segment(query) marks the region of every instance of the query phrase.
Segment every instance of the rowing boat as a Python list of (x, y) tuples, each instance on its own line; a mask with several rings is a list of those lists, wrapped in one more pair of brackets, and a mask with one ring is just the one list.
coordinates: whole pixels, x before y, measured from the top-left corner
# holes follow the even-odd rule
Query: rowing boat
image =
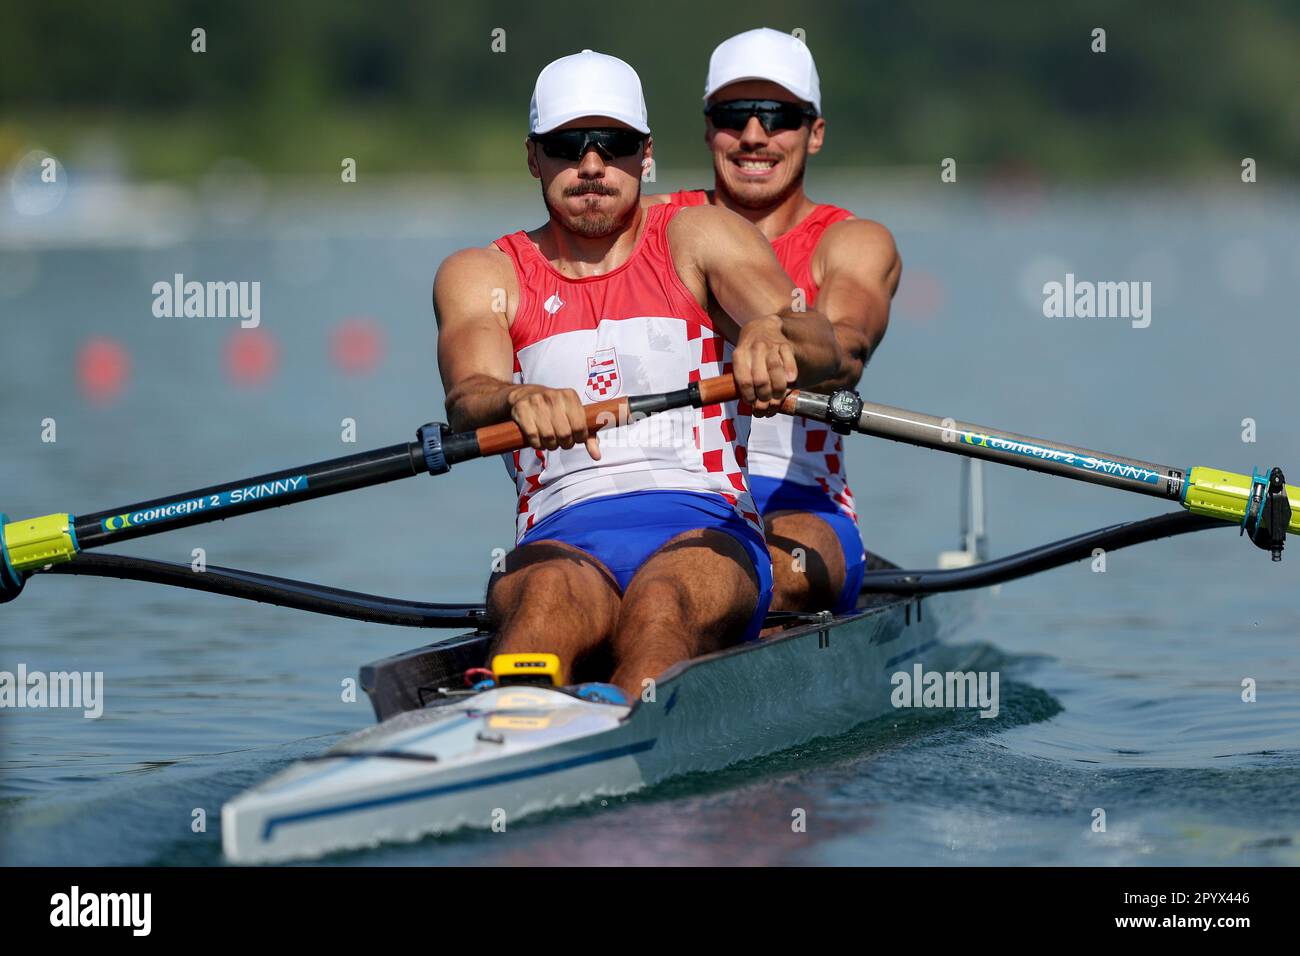
[[(597, 796), (629, 793), (683, 773), (711, 770), (837, 733), (891, 710), (892, 676), (907, 664), (938, 672), (964, 670), (961, 650), (942, 639), (970, 613), (953, 604), (963, 594), (1121, 547), (1216, 527), (1235, 528), (1279, 561), (1287, 532), (1300, 533), (1300, 489), (1287, 484), (1280, 468), (1244, 475), (1203, 467), (1175, 468), (869, 403), (848, 390), (826, 395), (791, 391), (781, 412), (827, 421), (837, 428), (957, 454), (971, 463), (991, 461), (1177, 502), (1186, 510), (1104, 528), (994, 560), (983, 560), (978, 533), (965, 529), (962, 548), (931, 571), (909, 571), (876, 558), (857, 608), (847, 615), (770, 615), (764, 640), (684, 662), (660, 677), (651, 697), (627, 707), (560, 686), (461, 687), (458, 676), (485, 664), (491, 639), (484, 607), (401, 601), (210, 565), (205, 570), (124, 556), (85, 554), (108, 544), (424, 474), (441, 475), (457, 463), (525, 447), (523, 435), (512, 421), (460, 434), (436, 423), (421, 427), (415, 441), (77, 517), (63, 513), (9, 523), (0, 513), (0, 604), (15, 599), (31, 576), (44, 573), (104, 576), (166, 584), (366, 621), (417, 627), (474, 627), (474, 632), (365, 667), (361, 676), (381, 723), (237, 796), (223, 808), (223, 844), (233, 861), (280, 860), (467, 826), (499, 826), (547, 807), (578, 804)], [(735, 400), (735, 383), (727, 375), (669, 393), (613, 399), (586, 407), (590, 430), (623, 424), (637, 415)], [(964, 514), (983, 520), (977, 501)]]
[[(775, 635), (675, 665), (656, 682), (653, 700), (639, 700), (631, 707), (583, 700), (567, 689), (521, 685), (465, 692), (461, 674), (486, 664), (492, 633), (469, 634), (366, 666), (360, 676), (381, 723), (349, 736), (320, 756), (296, 764), (224, 805), (222, 817), (223, 851), (232, 862), (264, 862), (316, 856), (331, 850), (413, 839), (463, 828), (501, 827), (532, 813), (630, 793), (687, 773), (712, 771), (846, 731), (893, 711), (891, 675), (918, 665), (941, 672), (966, 670), (970, 653), (943, 640), (963, 622), (969, 601), (964, 593), (927, 598), (865, 593), (851, 614), (796, 615)], [(949, 562), (975, 561), (972, 554), (949, 554)], [(882, 571), (894, 567), (873, 556), (871, 567)]]

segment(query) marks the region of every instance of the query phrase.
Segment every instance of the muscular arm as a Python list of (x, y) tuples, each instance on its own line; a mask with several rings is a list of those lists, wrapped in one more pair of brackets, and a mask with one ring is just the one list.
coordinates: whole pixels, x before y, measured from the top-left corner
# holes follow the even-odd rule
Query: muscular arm
[(830, 391), (836, 388), (856, 388), (870, 357), (886, 334), (892, 298), (900, 281), (902, 264), (892, 236), (884, 226), (869, 220), (847, 220), (830, 226), (818, 245), (813, 265), (814, 275), (820, 275), (817, 306), (831, 322), (841, 353), (840, 367), (836, 374), (807, 387), (814, 391)]
[(446, 395), (449, 423), (456, 432), (514, 419), (533, 448), (553, 450), (584, 442), (592, 459), (600, 460), (598, 439), (588, 434), (580, 397), (572, 390), (513, 383), (513, 346), (509, 332), (509, 302), (517, 296), (516, 279), (505, 255), (496, 249), (466, 249), (453, 254), (442, 264), (435, 279), (433, 295), (435, 313), (439, 328), (438, 361)]
[(670, 243), (683, 254), (678, 267), (689, 287), (705, 290), (721, 309), (713, 311), (723, 334), (737, 345), (735, 360), (738, 385), (745, 394), (745, 380), (752, 375), (757, 383), (756, 397), (761, 401), (775, 395), (758, 368), (743, 367), (752, 359), (746, 341), (761, 342), (764, 337), (784, 338), (784, 344), (755, 351), (752, 361), (766, 362), (773, 371), (784, 364), (782, 381), (772, 380), (778, 393), (797, 376), (803, 382), (821, 381), (836, 374), (840, 366), (839, 348), (830, 324), (820, 311), (793, 311), (793, 284), (780, 266), (770, 244), (754, 226), (727, 209), (705, 205), (682, 210), (670, 225)]
[(439, 330), (438, 360), (451, 428), (460, 432), (510, 418), (509, 392), (513, 387), (513, 350), (508, 328), (505, 297), (511, 278), (504, 254), (488, 249), (464, 249), (448, 257), (439, 269), (433, 287), (434, 308)]

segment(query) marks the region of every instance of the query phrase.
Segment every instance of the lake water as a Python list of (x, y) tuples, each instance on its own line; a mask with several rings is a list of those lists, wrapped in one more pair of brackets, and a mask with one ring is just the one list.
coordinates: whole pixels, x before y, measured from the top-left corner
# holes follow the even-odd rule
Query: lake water
[[(1084, 562), (1000, 587), (962, 637), (988, 646), (1002, 675), (1002, 713), (993, 721), (967, 713), (891, 719), (711, 776), (681, 780), (627, 799), (522, 821), (506, 834), (467, 834), (329, 859), (342, 864), (607, 863), (756, 864), (1298, 864), (1300, 851), (1300, 552), (1277, 564), (1227, 528), (1112, 553), (1102, 574)], [(174, 191), (73, 187), (59, 208), (40, 217), (0, 216), (0, 508), (12, 517), (102, 508), (411, 438), (417, 425), (443, 416), (428, 288), (446, 253), (540, 221), (540, 202), (525, 184), (360, 187), (345, 200), (269, 185), (260, 193), (193, 198)], [(888, 335), (861, 388), (870, 399), (1178, 466), (1201, 463), (1238, 471), (1280, 465), (1300, 479), (1293, 347), (1300, 285), (1300, 203), (1295, 192), (1241, 186), (1090, 191), (929, 186), (913, 179), (825, 173), (812, 192), (890, 225), (904, 254), (904, 280)], [(220, 804), (237, 791), (372, 720), (367, 702), (343, 702), (339, 687), (362, 663), (427, 641), (431, 636), (147, 585), (46, 575), (0, 611), (0, 669), (103, 671), (106, 714), (90, 721), (73, 711), (0, 710), (0, 864), (218, 864)], [(513, 491), (498, 461), (465, 464), (444, 478), (410, 481), (119, 546), (117, 551), (183, 562), (202, 547), (209, 562), (415, 599), (477, 600), (495, 549), (512, 545)], [(869, 547), (909, 567), (927, 567), (957, 540), (956, 459), (878, 440), (850, 439), (847, 460)], [(996, 556), (1167, 507), (1154, 500), (993, 466), (987, 468), (991, 550)], [(234, 320), (154, 318), (151, 286), (173, 277), (261, 282), (262, 331), (276, 346), (275, 372), (257, 387), (234, 384), (226, 367)], [(1043, 318), (1041, 285), (1070, 273), (1082, 281), (1151, 281), (1152, 320)], [(76, 382), (79, 349), (101, 335), (130, 356), (130, 381), (113, 401), (89, 402)], [(332, 334), (347, 317), (369, 317), (382, 332), (384, 357), (370, 374), (344, 374), (331, 356)], [(791, 833), (790, 808), (808, 810), (808, 833)], [(340, 442), (342, 420), (356, 420), (357, 444)], [(41, 442), (44, 419), (57, 423), (57, 442)], [(1242, 702), (1243, 680), (1257, 682), (1257, 701)], [(191, 832), (195, 810), (207, 812), (207, 832)], [(1092, 832), (1094, 809), (1106, 810), (1106, 832)]]

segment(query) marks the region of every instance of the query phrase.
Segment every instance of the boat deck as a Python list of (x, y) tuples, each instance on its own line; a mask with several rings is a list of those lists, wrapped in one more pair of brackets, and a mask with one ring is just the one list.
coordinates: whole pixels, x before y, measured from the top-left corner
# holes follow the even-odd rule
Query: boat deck
[[(459, 635), (363, 665), (359, 675), (360, 683), (370, 698), (377, 720), (381, 722), (398, 714), (423, 708), (446, 698), (446, 691), (463, 689), (462, 675), (471, 668), (486, 666), (495, 631), (479, 630)], [(727, 649), (698, 660), (742, 652), (747, 648), (762, 647), (775, 641), (826, 631), (873, 609), (902, 606), (908, 623), (914, 613), (919, 620), (922, 613), (922, 598), (863, 591), (854, 612), (835, 618), (828, 614), (777, 612), (769, 614), (764, 638), (760, 641)], [(868, 551), (867, 570), (899, 570), (898, 565)]]

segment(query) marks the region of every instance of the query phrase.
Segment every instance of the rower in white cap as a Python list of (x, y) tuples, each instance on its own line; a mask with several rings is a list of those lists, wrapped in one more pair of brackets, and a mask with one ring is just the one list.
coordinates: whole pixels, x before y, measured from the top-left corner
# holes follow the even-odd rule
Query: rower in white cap
[[(715, 188), (647, 197), (645, 203), (724, 206), (754, 223), (769, 240), (798, 291), (800, 306), (815, 307), (831, 320), (841, 351), (841, 366), (823, 382), (801, 375), (800, 386), (816, 392), (855, 387), (886, 331), (891, 301), (901, 274), (901, 262), (891, 233), (882, 225), (807, 197), (804, 182), (808, 158), (822, 150), (826, 132), (818, 73), (810, 49), (795, 36), (762, 27), (722, 41), (710, 58), (705, 88), (705, 138), (713, 154)], [(774, 568), (774, 609), (848, 611), (855, 605), (866, 562), (854, 499), (848, 486), (841, 437), (825, 424), (807, 419), (782, 416), (754, 420), (749, 449), (750, 489), (764, 517)]]

